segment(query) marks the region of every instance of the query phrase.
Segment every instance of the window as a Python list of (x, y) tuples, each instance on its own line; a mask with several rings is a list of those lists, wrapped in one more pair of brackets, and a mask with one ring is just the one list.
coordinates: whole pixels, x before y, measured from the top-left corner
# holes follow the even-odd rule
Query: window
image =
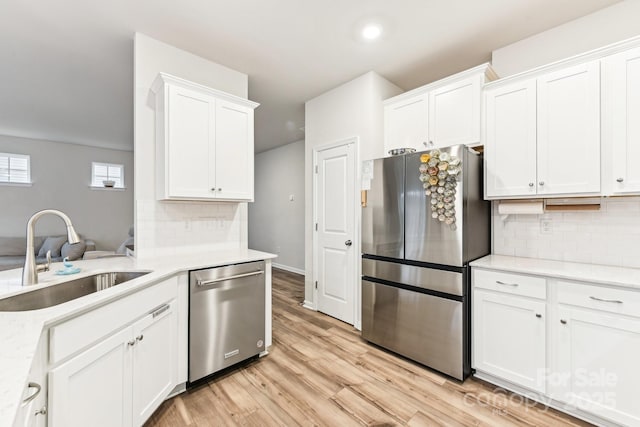
[(104, 187), (108, 186), (103, 181), (113, 181), (114, 183), (113, 188), (124, 188), (124, 165), (92, 162), (92, 181), (91, 186), (96, 187)]
[(30, 184), (31, 182), (30, 169), (30, 156), (26, 155), (6, 153), (0, 153), (0, 183), (13, 183)]

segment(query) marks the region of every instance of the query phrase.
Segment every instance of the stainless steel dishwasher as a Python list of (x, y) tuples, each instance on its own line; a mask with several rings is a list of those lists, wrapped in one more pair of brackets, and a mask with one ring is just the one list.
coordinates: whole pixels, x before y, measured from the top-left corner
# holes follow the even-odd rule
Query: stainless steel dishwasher
[(189, 379), (190, 383), (256, 355), (265, 350), (265, 262), (260, 261), (199, 270), (190, 272), (189, 352)]

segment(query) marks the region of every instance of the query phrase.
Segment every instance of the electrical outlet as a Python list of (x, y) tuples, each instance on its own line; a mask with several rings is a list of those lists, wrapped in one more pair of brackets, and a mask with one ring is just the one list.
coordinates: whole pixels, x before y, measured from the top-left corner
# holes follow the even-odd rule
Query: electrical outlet
[(545, 234), (550, 235), (548, 234), (553, 234), (553, 226), (552, 219), (549, 217), (544, 217), (540, 218), (540, 234)]

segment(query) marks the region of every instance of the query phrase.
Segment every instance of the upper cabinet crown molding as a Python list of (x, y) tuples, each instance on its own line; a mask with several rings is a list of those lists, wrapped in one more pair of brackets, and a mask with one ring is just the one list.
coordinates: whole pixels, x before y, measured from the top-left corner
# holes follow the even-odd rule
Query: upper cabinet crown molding
[(436, 81), (402, 93), (393, 97), (387, 99), (383, 101), (384, 105), (394, 104), (414, 97), (426, 93), (430, 91), (467, 78), (480, 75), (484, 75), (485, 82), (490, 82), (498, 79), (498, 76), (491, 66), (488, 62), (452, 75)]
[(159, 93), (165, 85), (169, 84), (196, 91), (202, 94), (208, 95), (240, 105), (242, 105), (253, 109), (257, 108), (260, 104), (250, 100), (219, 90), (166, 73), (160, 72), (154, 81), (151, 87), (151, 91), (155, 94)]
[(550, 63), (506, 77), (496, 79), (488, 81), (483, 88), (488, 89), (521, 80), (532, 78), (575, 65), (583, 64), (587, 62), (599, 60), (607, 56), (626, 51), (633, 48), (640, 46), (640, 36), (636, 36), (631, 38), (589, 51)]
[(384, 101), (384, 155), (388, 155), (390, 150), (400, 148), (412, 148), (418, 151), (439, 147), (461, 144), (476, 145), (480, 144), (481, 114), (481, 93), (483, 84), (497, 77), (491, 66), (487, 63), (407, 92)]

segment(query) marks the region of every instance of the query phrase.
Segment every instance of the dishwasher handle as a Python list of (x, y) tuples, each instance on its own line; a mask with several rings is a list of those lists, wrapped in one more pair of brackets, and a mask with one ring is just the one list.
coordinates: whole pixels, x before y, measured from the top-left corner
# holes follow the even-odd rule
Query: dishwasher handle
[(257, 271), (246, 273), (230, 276), (207, 280), (203, 280), (199, 279), (196, 282), (196, 286), (200, 287), (204, 287), (215, 284), (221, 282), (237, 279), (264, 274), (264, 271), (260, 270), (261, 271)]

